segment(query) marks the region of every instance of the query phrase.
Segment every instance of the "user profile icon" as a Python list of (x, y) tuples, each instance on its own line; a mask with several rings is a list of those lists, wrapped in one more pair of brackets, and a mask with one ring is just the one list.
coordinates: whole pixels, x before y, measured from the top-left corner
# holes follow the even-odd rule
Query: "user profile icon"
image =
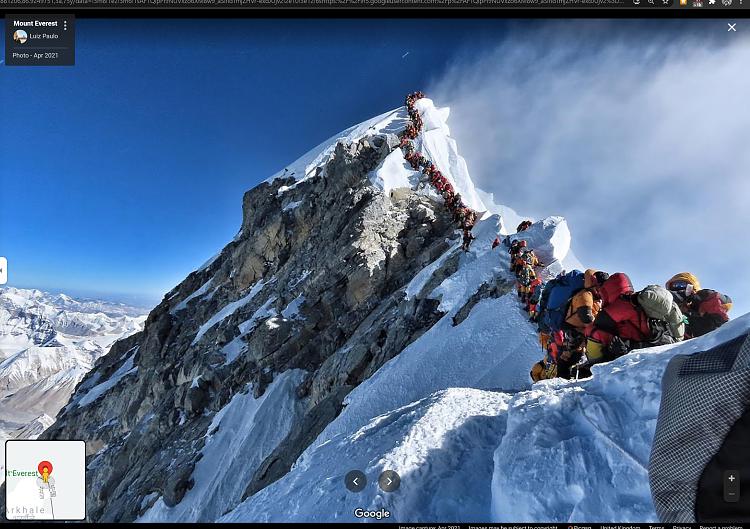
[(22, 44), (26, 43), (28, 39), (28, 35), (26, 31), (21, 29), (14, 31), (13, 38), (14, 42), (18, 44)]

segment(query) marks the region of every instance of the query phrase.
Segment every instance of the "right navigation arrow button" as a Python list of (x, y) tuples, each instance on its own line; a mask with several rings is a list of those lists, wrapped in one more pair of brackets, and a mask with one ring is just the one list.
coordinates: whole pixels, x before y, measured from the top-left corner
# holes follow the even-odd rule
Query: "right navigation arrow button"
[(382, 472), (378, 480), (379, 487), (385, 492), (393, 492), (397, 490), (400, 486), (400, 476), (395, 471), (387, 470)]

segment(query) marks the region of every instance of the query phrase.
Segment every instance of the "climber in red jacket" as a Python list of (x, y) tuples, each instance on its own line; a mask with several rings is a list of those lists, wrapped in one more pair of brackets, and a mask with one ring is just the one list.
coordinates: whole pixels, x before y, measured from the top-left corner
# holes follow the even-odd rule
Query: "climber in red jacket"
[(472, 230), (476, 222), (477, 215), (475, 211), (467, 207), (464, 207), (465, 212), (463, 224), (463, 228), (467, 229)]
[(614, 273), (598, 289), (598, 293), (601, 297), (602, 307), (593, 324), (586, 329), (586, 354), (590, 363), (594, 363), (614, 359), (625, 354), (631, 349), (639, 347), (639, 343), (647, 341), (651, 334), (647, 316), (633, 298), (634, 291), (631, 281), (625, 273)]

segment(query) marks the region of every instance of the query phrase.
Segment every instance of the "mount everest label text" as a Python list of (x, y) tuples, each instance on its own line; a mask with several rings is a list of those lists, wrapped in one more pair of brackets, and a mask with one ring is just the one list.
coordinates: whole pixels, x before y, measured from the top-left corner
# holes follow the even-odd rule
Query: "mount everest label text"
[(85, 520), (85, 443), (81, 441), (9, 440), (5, 443), (6, 459), (6, 518), (10, 520)]

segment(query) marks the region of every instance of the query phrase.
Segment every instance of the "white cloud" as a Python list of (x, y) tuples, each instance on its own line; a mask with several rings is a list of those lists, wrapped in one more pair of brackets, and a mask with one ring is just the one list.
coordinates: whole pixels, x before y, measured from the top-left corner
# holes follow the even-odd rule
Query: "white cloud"
[(746, 100), (750, 87), (750, 40), (726, 33), (724, 21), (706, 21), (662, 32), (654, 25), (608, 33), (593, 20), (562, 28), (565, 22), (514, 28), (496, 48), (461, 56), (433, 85), (429, 92), (439, 103), (452, 106), (450, 128), (469, 164), (475, 183), (515, 209), (539, 217), (551, 214), (566, 215), (573, 231), (575, 251), (585, 264), (630, 274), (637, 286), (663, 282), (676, 272), (688, 270), (697, 274), (706, 287), (720, 289), (735, 298), (735, 316), (750, 310), (748, 270), (750, 266), (750, 211), (745, 202), (750, 196), (750, 109)]

